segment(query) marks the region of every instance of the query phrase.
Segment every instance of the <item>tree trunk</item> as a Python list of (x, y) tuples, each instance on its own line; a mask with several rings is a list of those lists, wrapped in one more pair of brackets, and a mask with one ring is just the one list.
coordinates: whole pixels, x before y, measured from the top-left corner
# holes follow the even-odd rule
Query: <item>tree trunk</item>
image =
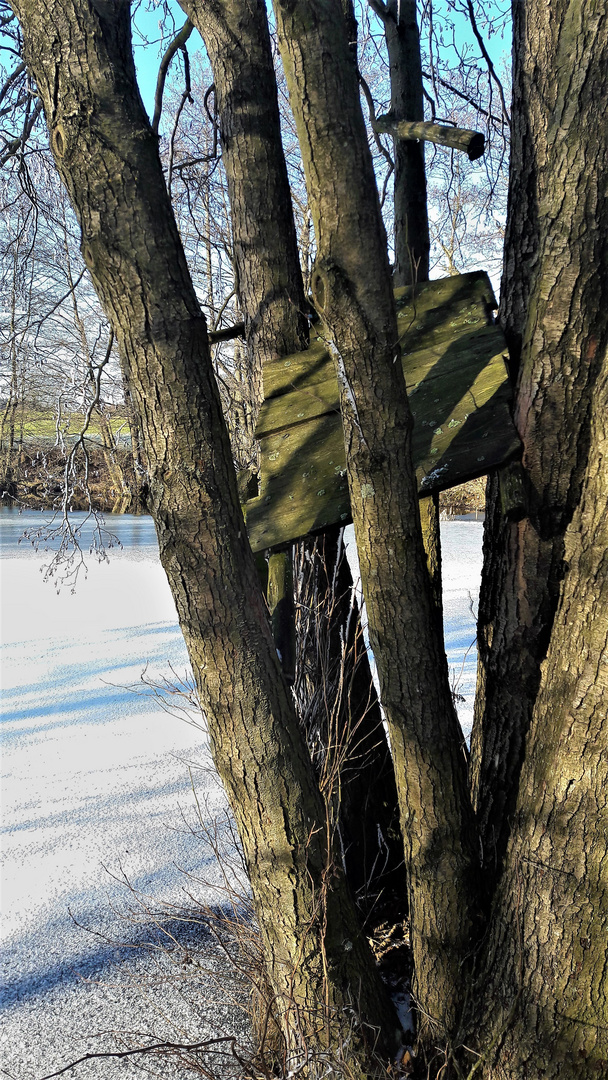
[[(261, 388), (263, 362), (303, 349), (308, 339), (308, 324), (303, 315), (305, 304), (287, 171), (282, 147), (275, 75), (265, 8), (259, 0), (215, 0), (211, 4), (190, 0), (181, 4), (203, 36), (214, 73), (224, 163), (228, 179), (240, 306), (246, 317), (248, 347), (255, 386)], [(339, 823), (352, 843), (346, 867), (353, 892), (358, 893), (366, 881), (372, 894), (383, 886), (373, 879), (383, 864), (376, 860), (378, 828), (384, 837), (396, 812), (396, 790), (389, 778), (390, 758), (383, 728), (371, 714), (369, 718), (375, 752), (359, 755), (360, 782), (367, 790), (365, 802), (344, 801)], [(317, 542), (311, 542), (302, 568), (307, 589), (315, 593), (319, 605), (317, 626), (327, 631), (328, 663), (335, 668), (345, 659), (344, 680), (361, 701), (376, 699), (367, 656), (358, 653), (356, 680), (349, 648), (344, 659), (342, 652), (350, 612), (336, 603), (327, 587), (326, 570), (316, 555)], [(360, 724), (365, 722), (360, 704), (326, 699), (329, 689), (323, 669), (316, 663), (323, 646), (308, 637), (298, 651), (314, 701), (322, 701), (344, 721), (352, 706)], [(293, 674), (288, 657), (289, 631), (283, 622), (279, 640), (274, 637), (292, 682)], [(340, 560), (341, 589), (350, 594), (352, 579), (346, 558)], [(401, 860), (393, 849), (389, 867), (395, 875)], [(277, 626), (281, 614), (273, 607), (273, 621)], [(290, 556), (284, 553), (272, 557), (283, 562)], [(287, 597), (282, 598), (281, 612), (289, 607)], [(308, 722), (300, 710), (305, 731)], [(304, 706), (311, 723), (312, 713)]]
[[(394, 282), (397, 287), (428, 281), (430, 245), (424, 143), (406, 142), (399, 138), (393, 138), (393, 148), (395, 165), (394, 184), (394, 233), (395, 255)], [(418, 122), (424, 119), (422, 71), (416, 0), (388, 0), (386, 13), (383, 18), (389, 63), (391, 91), (391, 112), (402, 121)], [(443, 635), (443, 620), (439, 502), (437, 494), (423, 497), (419, 502), (422, 533), (438, 626)]]
[(491, 881), (496, 879), (506, 848), (529, 727), (567, 564), (564, 552), (565, 536), (579, 502), (590, 445), (590, 414), (608, 311), (607, 275), (597, 270), (608, 265), (608, 208), (606, 196), (607, 140), (603, 101), (608, 85), (608, 18), (601, 4), (590, 7), (577, 0), (562, 0), (550, 9), (538, 0), (523, 0), (515, 6), (513, 136), (509, 206), (501, 314), (516, 379), (515, 419), (523, 445), (523, 465), (529, 516), (514, 524), (502, 514), (496, 479), (489, 486), (484, 548), (486, 555), (480, 600), (478, 632), (479, 662), (475, 720), (472, 738), (471, 786), (483, 839), (485, 865)]
[[(428, 221), (424, 143), (393, 138), (395, 167), (394, 192), (395, 241), (395, 284), (400, 286), (428, 280), (430, 243)], [(422, 72), (416, 0), (388, 0), (387, 13), (383, 18), (389, 62), (391, 86), (391, 114), (403, 121), (424, 121)]]
[(226, 171), (231, 212), (237, 294), (245, 320), (245, 331), (258, 407), (263, 398), (262, 362), (307, 348), (308, 324), (291, 197), (281, 139), (276, 82), (264, 0), (180, 0), (180, 5), (202, 35), (213, 71), (223, 162)]
[(608, 1075), (608, 968), (606, 964), (606, 929), (608, 922), (608, 757), (606, 753), (608, 684), (608, 391), (608, 355), (604, 336), (602, 369), (595, 383), (590, 420), (590, 446), (580, 500), (564, 537), (564, 557), (568, 567), (560, 593), (530, 728), (504, 873), (497, 891), (484, 979), (485, 1027), (490, 1048), (485, 1073), (494, 1080), (583, 1080)]
[(357, 75), (336, 0), (275, 0), (279, 42), (300, 143), (319, 256), (313, 277), (313, 295), (335, 345), (351, 500), (372, 648), (377, 661), (382, 701), (387, 715), (395, 767), (410, 886), (409, 902), (417, 993), (423, 1009), (443, 1032), (455, 1032), (464, 992), (465, 965), (476, 923), (476, 875), (475, 830), (466, 788), (465, 763), (459, 748), (459, 728), (450, 694), (445, 655), (435, 626), (420, 529), (417, 494), (410, 453), (411, 420), (400, 363), (396, 364), (397, 333), (392, 284), (371, 159), (359, 101)]
[(515, 525), (502, 517), (496, 491), (492, 491), (485, 538), (486, 557), (480, 608), (480, 666), (472, 755), (472, 784), (484, 841), (484, 853), (490, 886), (497, 878), (478, 1009), (482, 1071), (493, 1080), (586, 1080), (608, 1071), (606, 928), (608, 921), (607, 785), (608, 593), (608, 471), (608, 277), (601, 269), (608, 267), (608, 131), (604, 117), (608, 66), (608, 13), (605, 5), (563, 0), (549, 8), (538, 0), (516, 4), (513, 148), (502, 311), (517, 379), (515, 414), (523, 444), (529, 515)]
[(149, 507), (156, 525), (162, 563), (168, 576), (208, 724), (215, 761), (228, 792), (244, 848), (273, 987), (279, 1003), (292, 1068), (310, 1052), (327, 1046), (334, 1055), (353, 1050), (353, 1076), (365, 1076), (370, 1041), (364, 1024), (393, 1035), (391, 1006), (376, 973), (343, 878), (331, 865), (325, 812), (278, 662), (239, 506), (229, 444), (210, 360), (206, 327), (189, 275), (163, 177), (157, 147), (136, 87), (129, 28), (129, 4), (82, 0), (14, 0), (25, 38), (26, 58), (36, 78), (50, 131), (51, 148), (81, 224), (83, 254), (119, 344), (123, 368), (140, 426), (149, 470)]

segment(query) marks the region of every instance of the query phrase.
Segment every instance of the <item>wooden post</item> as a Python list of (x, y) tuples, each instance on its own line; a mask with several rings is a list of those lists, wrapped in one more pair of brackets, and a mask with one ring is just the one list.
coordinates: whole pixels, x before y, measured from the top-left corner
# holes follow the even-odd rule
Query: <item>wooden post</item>
[(471, 161), (478, 160), (485, 152), (485, 138), (483, 134), (471, 130), (421, 121), (398, 121), (389, 113), (377, 118), (372, 127), (379, 134), (388, 134), (395, 138), (409, 140), (418, 139), (453, 148), (467, 153)]
[(268, 563), (268, 576), (267, 599), (271, 615), (273, 636), (286, 681), (291, 685), (295, 677), (295, 661), (296, 645), (292, 555), (290, 550), (271, 554)]

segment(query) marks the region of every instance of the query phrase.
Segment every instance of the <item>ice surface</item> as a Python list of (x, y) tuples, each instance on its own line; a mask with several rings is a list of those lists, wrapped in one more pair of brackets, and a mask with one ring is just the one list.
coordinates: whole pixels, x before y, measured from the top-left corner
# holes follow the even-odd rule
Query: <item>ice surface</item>
[[(452, 518), (441, 522), (441, 534), (444, 634), (451, 684), (456, 695), (456, 707), (463, 732), (468, 742), (472, 725), (477, 663), (476, 634), (477, 604), (481, 577), (483, 521), (466, 518)], [(359, 575), (353, 527), (349, 526), (345, 531), (345, 540), (354, 580), (358, 583)]]
[(473, 708), (475, 692), (477, 658), (476, 641), (476, 621), (481, 574), (483, 521), (452, 519), (441, 524), (444, 628), (444, 639), (453, 688), (462, 700), (457, 700), (457, 710), (464, 734), (469, 740), (473, 719)]
[[(165, 713), (139, 679), (145, 667), (151, 676), (186, 672), (189, 663), (167, 582), (159, 562), (154, 531), (149, 519), (120, 519), (115, 526), (126, 546), (112, 550), (109, 564), (87, 557), (87, 576), (81, 575), (74, 594), (44, 582), (41, 570), (53, 553), (35, 552), (27, 541), (16, 543), (24, 528), (39, 523), (39, 515), (1, 513), (2, 545), (2, 815), (3, 1005), (6, 1010), (0, 1042), (0, 1059), (9, 1076), (31, 1080), (90, 1050), (115, 1048), (114, 1038), (93, 1038), (94, 1033), (131, 1030), (176, 1036), (157, 1015), (168, 1006), (180, 1025), (190, 1024), (189, 1040), (200, 1037), (200, 1016), (195, 1021), (165, 977), (152, 997), (125, 985), (137, 972), (149, 979), (150, 963), (111, 944), (112, 940), (136, 943), (156, 929), (149, 918), (136, 927), (119, 916), (134, 904), (125, 877), (155, 911), (163, 901), (181, 910), (193, 907), (186, 890), (211, 903), (221, 895), (184, 877), (180, 870), (219, 880), (207, 854), (185, 823), (195, 824), (189, 765), (200, 796), (206, 795), (211, 813), (225, 806), (224, 793), (205, 770), (211, 765), (206, 734)], [(136, 1065), (103, 1060), (78, 1067), (78, 1076), (123, 1077), (136, 1072)], [(214, 989), (213, 1013), (216, 1032), (229, 1012)], [(82, 981), (103, 976), (103, 986)]]

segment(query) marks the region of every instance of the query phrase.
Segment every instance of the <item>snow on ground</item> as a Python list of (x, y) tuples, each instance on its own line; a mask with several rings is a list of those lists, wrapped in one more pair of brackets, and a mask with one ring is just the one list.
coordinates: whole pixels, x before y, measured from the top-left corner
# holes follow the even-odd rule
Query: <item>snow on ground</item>
[[(206, 882), (217, 880), (212, 858), (189, 828), (195, 817), (189, 766), (199, 795), (207, 797), (210, 818), (226, 804), (213, 775), (205, 733), (167, 715), (150, 692), (132, 693), (144, 667), (153, 676), (185, 673), (188, 663), (171, 595), (159, 562), (151, 520), (125, 517), (111, 524), (126, 546), (112, 550), (109, 563), (88, 558), (87, 578), (81, 575), (74, 594), (67, 588), (58, 594), (39, 571), (53, 557), (16, 541), (24, 529), (40, 522), (40, 514), (0, 512), (3, 740), (2, 799), (3, 1022), (0, 1043), (1, 1073), (16, 1080), (35, 1080), (88, 1051), (116, 1049), (113, 1032), (140, 1032), (189, 1041), (234, 1029), (234, 1012), (221, 989), (223, 965), (210, 940), (203, 945), (211, 968), (219, 973), (220, 989), (208, 975), (196, 985), (194, 1009), (169, 957), (156, 960), (136, 947), (155, 935), (154, 918), (141, 911), (137, 926), (120, 917), (134, 903), (124, 879), (147, 898), (149, 912), (168, 902), (178, 912), (192, 907), (189, 891), (211, 904), (222, 898)], [(481, 556), (481, 522), (452, 521), (442, 527), (447, 653), (464, 700), (459, 709), (464, 728), (470, 728), (475, 674), (474, 619), (469, 607), (476, 602)], [(106, 1059), (77, 1066), (75, 1078), (140, 1076), (137, 1062)], [(161, 1064), (162, 1076), (186, 1076), (182, 1069)], [(171, 928), (179, 935), (197, 934), (192, 927), (177, 923)], [(172, 1029), (162, 1014), (170, 1014), (176, 1023)]]

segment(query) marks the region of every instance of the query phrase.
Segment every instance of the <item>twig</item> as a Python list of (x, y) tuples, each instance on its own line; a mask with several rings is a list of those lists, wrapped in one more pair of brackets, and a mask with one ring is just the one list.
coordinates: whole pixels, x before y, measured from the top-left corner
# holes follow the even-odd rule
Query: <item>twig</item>
[(236, 1038), (232, 1036), (224, 1036), (189, 1044), (174, 1043), (167, 1041), (125, 1051), (91, 1052), (65, 1066), (59, 1070), (38, 1079), (41, 1080), (50, 1080), (63, 1074), (78, 1065), (89, 1060), (111, 1058), (125, 1058), (158, 1050), (196, 1050), (210, 1047), (218, 1043), (229, 1042), (232, 1053), (237, 1057), (235, 1049)]
[(502, 83), (497, 74), (492, 60), (487, 50), (482, 36), (478, 28), (472, 0), (467, 0), (467, 6), (472, 29), (487, 65), (490, 76), (495, 82), (498, 88), (500, 97), (504, 121), (510, 125), (510, 115), (506, 103)]
[(160, 64), (155, 95), (155, 103), (154, 114), (152, 122), (152, 129), (156, 135), (158, 134), (163, 102), (164, 87), (169, 66), (176, 52), (184, 46), (194, 28), (193, 24), (189, 18), (188, 18), (165, 52)]

